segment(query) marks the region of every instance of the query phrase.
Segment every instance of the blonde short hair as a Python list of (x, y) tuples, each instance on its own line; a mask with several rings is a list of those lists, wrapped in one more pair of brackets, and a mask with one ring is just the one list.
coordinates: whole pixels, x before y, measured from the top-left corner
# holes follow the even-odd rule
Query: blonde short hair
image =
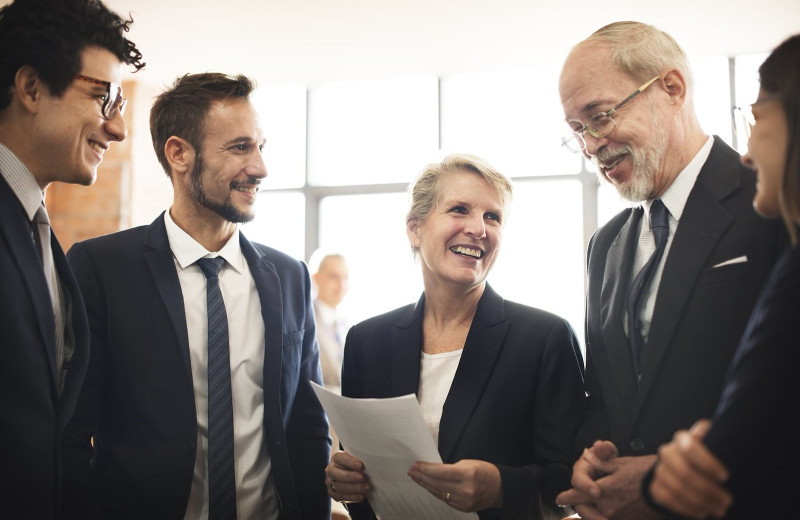
[[(513, 188), (510, 180), (482, 159), (474, 155), (462, 154), (453, 154), (447, 156), (439, 162), (428, 164), (409, 188), (410, 200), (410, 208), (406, 217), (406, 223), (414, 221), (421, 223), (425, 221), (431, 213), (440, 196), (442, 179), (447, 176), (463, 173), (477, 174), (489, 183), (496, 191), (504, 205), (511, 201)], [(416, 249), (412, 247), (412, 251), (416, 254)]]

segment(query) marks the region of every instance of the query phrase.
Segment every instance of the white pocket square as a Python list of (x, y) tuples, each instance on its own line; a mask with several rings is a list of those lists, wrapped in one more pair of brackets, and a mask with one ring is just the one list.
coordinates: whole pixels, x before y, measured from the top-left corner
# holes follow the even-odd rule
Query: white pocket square
[(748, 256), (744, 255), (725, 261), (724, 261), (713, 266), (712, 268), (716, 268), (729, 265), (742, 263), (746, 263), (747, 261), (747, 257)]

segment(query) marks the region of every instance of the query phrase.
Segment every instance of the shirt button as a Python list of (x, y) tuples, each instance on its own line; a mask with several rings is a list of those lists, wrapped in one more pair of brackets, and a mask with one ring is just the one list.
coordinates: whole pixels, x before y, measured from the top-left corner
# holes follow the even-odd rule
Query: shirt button
[(634, 438), (630, 443), (630, 447), (633, 452), (636, 453), (640, 453), (644, 450), (645, 446), (645, 442), (643, 439), (639, 438)]

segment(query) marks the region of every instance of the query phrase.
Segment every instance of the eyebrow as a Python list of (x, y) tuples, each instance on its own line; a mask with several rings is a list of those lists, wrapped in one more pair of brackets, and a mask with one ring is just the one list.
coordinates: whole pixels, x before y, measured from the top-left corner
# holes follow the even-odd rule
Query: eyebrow
[(223, 143), (224, 147), (230, 146), (238, 144), (247, 144), (254, 143), (260, 145), (266, 144), (266, 140), (267, 139), (263, 138), (259, 141), (257, 141), (250, 137), (244, 136), (240, 136)]
[[(449, 200), (445, 200), (442, 204), (447, 207), (458, 206), (466, 206), (471, 208), (475, 207), (475, 204), (460, 200), (456, 199), (451, 199)], [(503, 214), (503, 208), (489, 208), (485, 211), (499, 214)]]

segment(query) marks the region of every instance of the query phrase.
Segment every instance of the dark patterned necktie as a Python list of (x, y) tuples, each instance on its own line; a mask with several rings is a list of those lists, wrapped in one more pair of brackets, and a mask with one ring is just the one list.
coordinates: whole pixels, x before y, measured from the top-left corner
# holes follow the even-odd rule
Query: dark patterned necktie
[(651, 256), (633, 280), (627, 302), (627, 307), (629, 338), (632, 350), (637, 379), (641, 376), (641, 362), (645, 341), (641, 333), (641, 326), (638, 313), (640, 300), (649, 284), (664, 253), (669, 235), (668, 211), (660, 199), (656, 199), (651, 203), (649, 222), (655, 241), (655, 250)]
[(222, 257), (198, 259), (197, 263), (207, 278), (208, 360), (208, 458), (209, 492), (209, 520), (236, 520), (236, 493), (234, 463), (233, 417), (227, 315), (219, 284), (218, 274), (225, 261)]
[(44, 273), (51, 299), (54, 317), (56, 352), (56, 360), (59, 394), (63, 388), (63, 376), (62, 371), (65, 348), (65, 322), (61, 299), (59, 281), (56, 273), (51, 245), (51, 228), (49, 218), (44, 205), (40, 205), (32, 220), (36, 225), (38, 240), (36, 244), (40, 251)]

